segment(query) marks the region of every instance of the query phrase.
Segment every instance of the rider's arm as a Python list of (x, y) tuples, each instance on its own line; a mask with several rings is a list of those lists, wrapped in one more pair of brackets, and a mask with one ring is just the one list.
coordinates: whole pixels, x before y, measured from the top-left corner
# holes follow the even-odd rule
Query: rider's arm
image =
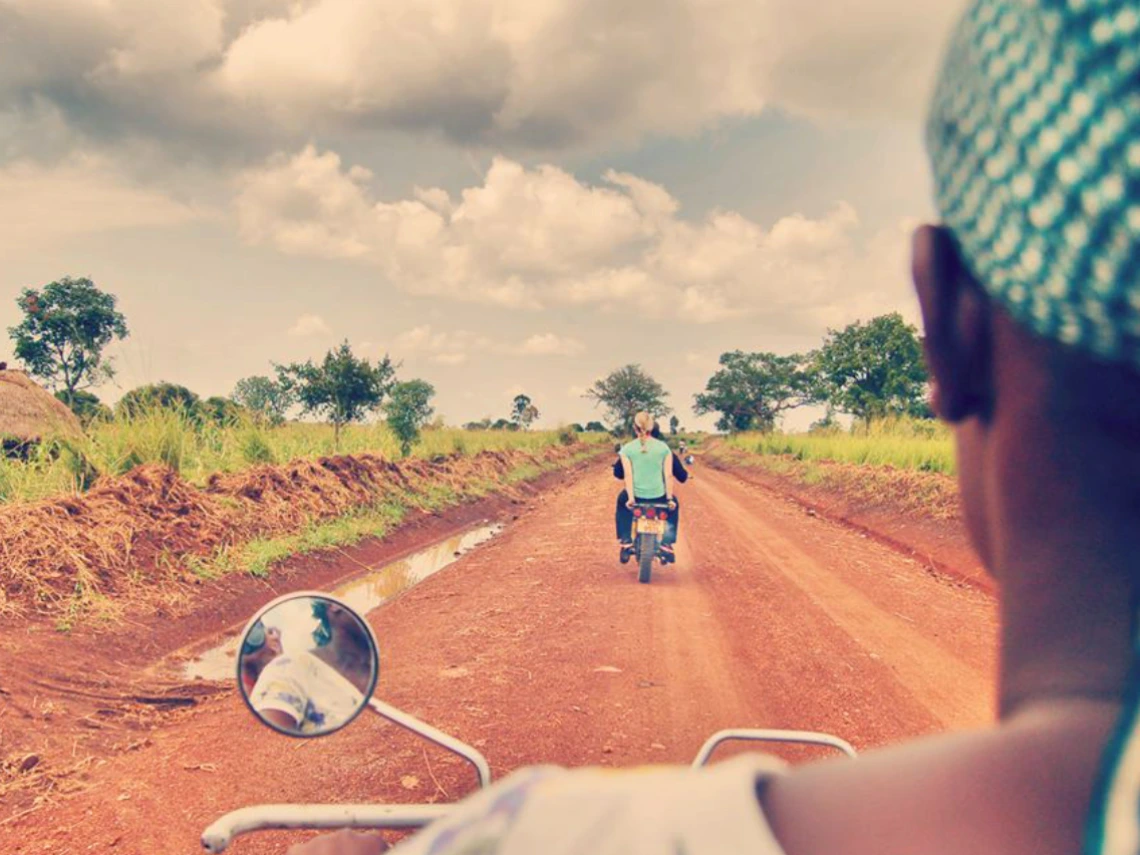
[(679, 457), (676, 453), (671, 453), (672, 463), (672, 470), (674, 478), (677, 483), (685, 483), (688, 478), (688, 472), (684, 467)]
[(665, 494), (667, 499), (672, 501), (674, 493), (674, 483), (672, 467), (672, 462), (673, 456), (671, 452), (663, 462), (663, 470), (665, 485)]
[(633, 482), (633, 469), (631, 461), (623, 454), (620, 459), (624, 470), (624, 480), (629, 504), (632, 504), (635, 498)]

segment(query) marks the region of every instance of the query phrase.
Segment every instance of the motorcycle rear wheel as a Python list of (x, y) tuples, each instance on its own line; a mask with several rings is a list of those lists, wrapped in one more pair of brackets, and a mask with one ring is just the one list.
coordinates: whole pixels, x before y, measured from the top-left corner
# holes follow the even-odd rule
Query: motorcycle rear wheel
[(657, 553), (657, 536), (653, 534), (641, 534), (638, 538), (638, 548), (639, 568), (638, 581), (644, 585), (650, 582), (652, 570), (652, 563)]

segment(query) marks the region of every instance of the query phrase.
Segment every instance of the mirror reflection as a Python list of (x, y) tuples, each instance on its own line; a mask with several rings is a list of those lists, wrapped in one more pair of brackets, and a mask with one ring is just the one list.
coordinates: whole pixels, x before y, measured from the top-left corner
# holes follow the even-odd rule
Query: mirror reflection
[(260, 720), (279, 731), (293, 736), (315, 736), (328, 734), (344, 726), (362, 710), (373, 691), (378, 676), (379, 656), (372, 636), (361, 617), (344, 604), (329, 596), (299, 595), (273, 604), (249, 627), (242, 643), (239, 661), (239, 683), (244, 699)]

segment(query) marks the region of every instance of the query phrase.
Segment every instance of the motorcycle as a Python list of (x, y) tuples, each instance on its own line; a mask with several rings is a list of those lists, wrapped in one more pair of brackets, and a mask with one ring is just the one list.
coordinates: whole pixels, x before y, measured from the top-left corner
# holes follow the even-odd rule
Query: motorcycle
[[(489, 786), (493, 777), (486, 759), (477, 749), (380, 700), (373, 696), (379, 678), (379, 647), (372, 629), (360, 615), (340, 600), (322, 592), (300, 592), (281, 596), (261, 608), (246, 625), (237, 656), (237, 686), (250, 712), (273, 731), (294, 738), (312, 738), (329, 735), (352, 723), (365, 709), (464, 759), (473, 768), (480, 789)], [(202, 833), (201, 844), (208, 853), (222, 853), (240, 835), (270, 829), (358, 829), (415, 830), (447, 816), (454, 806), (447, 804), (265, 804), (237, 809), (218, 818)], [(853, 746), (835, 736), (814, 732), (761, 729), (720, 730), (705, 742), (691, 765), (706, 766), (719, 746), (731, 741), (794, 743), (828, 748), (854, 758)], [(266, 638), (277, 638), (280, 643), (267, 647)]]
[(636, 555), (638, 559), (638, 581), (646, 585), (651, 579), (653, 560), (659, 560), (663, 565), (675, 562), (674, 553), (661, 549), (668, 524), (668, 519), (671, 509), (669, 503), (643, 502), (636, 502), (632, 508), (633, 522), (631, 544), (622, 548), (620, 554), (620, 562), (625, 565)]

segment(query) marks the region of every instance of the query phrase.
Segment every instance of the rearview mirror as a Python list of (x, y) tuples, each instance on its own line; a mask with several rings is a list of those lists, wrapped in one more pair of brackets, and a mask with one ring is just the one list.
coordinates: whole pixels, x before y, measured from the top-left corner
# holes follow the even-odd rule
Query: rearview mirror
[(330, 734), (350, 723), (367, 704), (375, 688), (379, 672), (379, 653), (374, 634), (363, 618), (341, 601), (326, 594), (306, 592), (287, 595), (268, 604), (251, 619), (242, 638), (237, 667), (238, 686), (245, 701), (258, 720), (288, 736), (309, 737)]

